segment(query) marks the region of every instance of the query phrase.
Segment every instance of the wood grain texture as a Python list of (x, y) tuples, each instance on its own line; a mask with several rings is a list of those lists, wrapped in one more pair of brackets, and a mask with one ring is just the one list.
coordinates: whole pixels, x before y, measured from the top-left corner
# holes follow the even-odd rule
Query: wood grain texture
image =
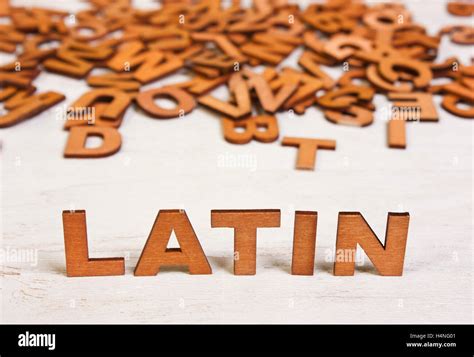
[[(275, 116), (269, 115), (259, 115), (255, 116), (251, 116), (239, 120), (235, 120), (228, 118), (221, 118), (224, 137), (226, 141), (235, 144), (246, 144), (253, 140), (265, 143), (270, 143), (275, 141), (278, 139), (279, 133), (278, 124)], [(240, 128), (240, 132), (236, 130)]]
[(83, 209), (76, 211), (63, 211), (63, 220), (64, 238), (66, 261), (66, 271), (68, 277), (101, 276), (123, 275), (125, 272), (124, 258), (89, 258), (86, 219), (86, 213)]
[(296, 211), (294, 221), (293, 250), (292, 256), (291, 275), (313, 275), (314, 273), (315, 256), (317, 225), (318, 213), (313, 211)]
[[(121, 136), (117, 129), (110, 127), (88, 126), (77, 126), (70, 129), (69, 134), (64, 152), (64, 157), (69, 158), (99, 158), (112, 155), (120, 150), (122, 139), (121, 141)], [(87, 138), (93, 136), (99, 137), (103, 140), (100, 146), (91, 148), (86, 146)]]
[(340, 276), (354, 275), (355, 260), (357, 245), (362, 248), (374, 265), (378, 272), (382, 275), (401, 276), (403, 272), (406, 245), (408, 234), (408, 228), (410, 215), (407, 213), (389, 213), (387, 220), (385, 244), (382, 244), (365, 219), (359, 212), (341, 212), (339, 215), (336, 246), (336, 256), (334, 266), (334, 274)]
[(274, 210), (268, 209), (266, 210), (211, 210), (211, 226), (214, 228), (234, 228), (234, 275), (256, 275), (257, 228), (280, 227), (280, 210)]
[[(134, 272), (134, 276), (152, 276), (157, 274), (162, 266), (186, 266), (191, 274), (212, 274), (212, 270), (209, 264), (191, 224), (184, 210), (160, 210), (151, 231)], [(167, 248), (169, 240), (173, 231), (179, 243), (179, 248)]]

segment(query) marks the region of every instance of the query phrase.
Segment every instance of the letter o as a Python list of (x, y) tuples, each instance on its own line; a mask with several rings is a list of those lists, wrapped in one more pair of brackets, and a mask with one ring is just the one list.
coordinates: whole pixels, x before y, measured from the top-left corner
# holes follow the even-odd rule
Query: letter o
[[(165, 119), (179, 117), (183, 110), (185, 114), (186, 114), (192, 111), (196, 106), (196, 102), (194, 98), (184, 90), (170, 86), (154, 89), (153, 89), (140, 93), (136, 98), (138, 106), (151, 116), (158, 118), (163, 118)], [(177, 102), (177, 106), (172, 109), (168, 109), (160, 107), (154, 102), (155, 98), (170, 98), (172, 100)]]

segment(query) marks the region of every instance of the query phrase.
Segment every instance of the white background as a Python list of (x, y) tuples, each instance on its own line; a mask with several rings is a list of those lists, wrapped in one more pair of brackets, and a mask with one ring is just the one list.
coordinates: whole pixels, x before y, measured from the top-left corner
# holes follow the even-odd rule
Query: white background
[[(454, 117), (439, 107), (440, 122), (436, 123), (408, 123), (407, 128), (407, 150), (389, 149), (386, 144), (386, 123), (387, 103), (381, 95), (374, 100), (378, 107), (375, 123), (365, 128), (339, 126), (326, 121), (318, 108), (310, 108), (304, 116), (278, 115), (281, 136), (300, 136), (336, 139), (337, 151), (319, 150), (315, 171), (295, 171), (296, 149), (278, 144), (252, 143), (244, 146), (232, 145), (223, 140), (219, 116), (200, 107), (182, 119), (160, 120), (148, 117), (134, 108), (128, 109), (121, 129), (123, 147), (117, 155), (103, 159), (63, 159), (62, 154), (67, 137), (57, 116), (58, 110), (71, 103), (87, 90), (86, 82), (44, 72), (34, 82), (40, 91), (52, 89), (66, 94), (66, 101), (28, 121), (0, 131), (1, 149), (2, 288), (1, 321), (5, 323), (472, 323), (472, 248), (473, 126), (470, 120)], [(383, 277), (378, 275), (367, 258), (354, 277), (334, 277), (332, 271), (338, 211), (361, 211), (381, 240), (385, 232), (386, 217), (388, 211), (408, 211), (411, 215), (404, 277)], [(133, 270), (159, 209), (185, 208), (213, 269), (212, 276), (192, 276), (180, 271), (164, 271), (154, 277), (133, 277)], [(210, 229), (210, 209), (277, 208), (282, 210), (282, 228), (258, 230), (257, 276), (244, 277), (232, 275), (233, 233), (231, 229)], [(126, 275), (117, 277), (66, 278), (61, 212), (67, 209), (87, 209), (90, 257), (126, 256)], [(290, 275), (294, 209), (319, 211), (315, 276), (306, 277)], [(407, 4), (416, 21), (426, 26), (431, 35), (446, 24), (469, 23), (469, 19), (453, 17), (447, 13), (444, 1), (412, 1)], [(452, 45), (444, 36), (440, 49), (439, 61), (454, 55), (467, 64), (472, 53), (467, 46)], [(75, 11), (87, 7), (86, 3), (71, 1), (14, 1), (14, 5), (35, 4)], [(37, 251), (38, 262), (16, 262), (12, 253)], [(248, 166), (232, 167), (221, 159), (250, 159)], [(299, 55), (296, 51), (284, 64), (294, 66)], [(162, 82), (177, 82), (186, 76), (172, 76)], [(2, 54), (3, 64), (14, 58)]]

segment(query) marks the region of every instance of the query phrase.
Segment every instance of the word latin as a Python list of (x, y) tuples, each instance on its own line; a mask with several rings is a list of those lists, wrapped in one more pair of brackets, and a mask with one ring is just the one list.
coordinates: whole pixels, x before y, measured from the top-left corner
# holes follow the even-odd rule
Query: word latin
[[(383, 245), (360, 212), (340, 212), (338, 218), (336, 245), (336, 255), (334, 261), (334, 276), (354, 276), (356, 251), (358, 244), (369, 258), (380, 275), (389, 276), (402, 276), (403, 270), (410, 214), (406, 213), (398, 213), (388, 212), (385, 242)], [(203, 250), (185, 210), (174, 209), (159, 211), (134, 271), (134, 276), (153, 276), (158, 274), (161, 267), (187, 267), (190, 274), (212, 274), (212, 269)], [(251, 209), (249, 210), (211, 210), (211, 228), (232, 228), (234, 232), (234, 275), (256, 275), (257, 233), (258, 228), (280, 228), (280, 209)], [(125, 263), (123, 257), (100, 258), (89, 258), (86, 222), (86, 213), (83, 209), (73, 211), (63, 211), (63, 221), (67, 277), (94, 276), (112, 276), (125, 274)], [(296, 211), (294, 219), (293, 249), (291, 267), (291, 275), (314, 275), (318, 213), (314, 211)], [(180, 248), (167, 248), (173, 231)]]

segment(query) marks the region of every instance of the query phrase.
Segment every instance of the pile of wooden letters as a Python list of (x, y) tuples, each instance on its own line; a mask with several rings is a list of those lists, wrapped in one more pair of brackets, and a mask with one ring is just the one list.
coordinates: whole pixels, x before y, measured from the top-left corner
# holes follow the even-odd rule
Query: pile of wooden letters
[[(0, 0), (0, 17), (7, 20), (0, 25), (0, 51), (17, 55), (15, 60), (0, 67), (0, 99), (4, 109), (0, 116), (0, 127), (12, 126), (31, 118), (63, 101), (66, 97), (59, 91), (36, 92), (34, 80), (43, 70), (86, 81), (91, 89), (81, 95), (68, 107), (64, 129), (69, 132), (64, 154), (66, 158), (91, 158), (112, 155), (120, 149), (122, 140), (119, 129), (127, 111), (133, 104), (150, 116), (158, 119), (181, 118), (201, 104), (215, 112), (222, 123), (224, 139), (231, 143), (245, 144), (253, 140), (265, 143), (275, 142), (280, 136), (276, 113), (282, 110), (301, 115), (311, 106), (319, 108), (326, 119), (338, 125), (368, 126), (373, 122), (375, 106), (372, 101), (376, 93), (384, 94), (393, 105), (387, 123), (387, 142), (389, 147), (406, 148), (406, 121), (436, 121), (440, 117), (432, 96), (441, 95), (443, 109), (461, 118), (474, 118), (474, 64), (460, 62), (456, 57), (438, 61), (438, 48), (443, 35), (456, 44), (468, 46), (474, 44), (474, 27), (455, 25), (441, 28), (437, 34), (429, 34), (423, 26), (413, 20), (409, 11), (401, 3), (375, 3), (370, 6), (358, 0), (330, 0), (311, 4), (304, 9), (285, 0), (254, 0), (249, 8), (242, 7), (240, 1), (182, 0), (157, 2), (156, 9), (146, 10), (134, 8), (130, 0), (89, 0), (90, 9), (73, 14), (44, 8), (11, 7), (8, 0)], [(297, 169), (314, 169), (316, 149), (335, 149), (336, 141), (311, 137), (282, 137), (281, 145), (298, 147)], [(140, 88), (179, 71), (190, 75), (190, 80), (144, 90)], [(473, 16), (473, 2), (446, 2), (447, 11), (456, 16)], [(298, 68), (287, 67), (281, 63), (294, 51), (298, 51)], [(219, 99), (211, 92), (221, 86), (228, 88), (228, 101)], [(102, 137), (100, 147), (88, 148), (85, 141), (91, 136)], [(177, 105), (173, 108), (163, 108), (155, 101), (160, 98), (172, 99)], [(327, 72), (326, 67), (339, 67), (344, 75), (333, 79)], [(432, 80), (446, 77), (444, 84), (433, 85)]]

